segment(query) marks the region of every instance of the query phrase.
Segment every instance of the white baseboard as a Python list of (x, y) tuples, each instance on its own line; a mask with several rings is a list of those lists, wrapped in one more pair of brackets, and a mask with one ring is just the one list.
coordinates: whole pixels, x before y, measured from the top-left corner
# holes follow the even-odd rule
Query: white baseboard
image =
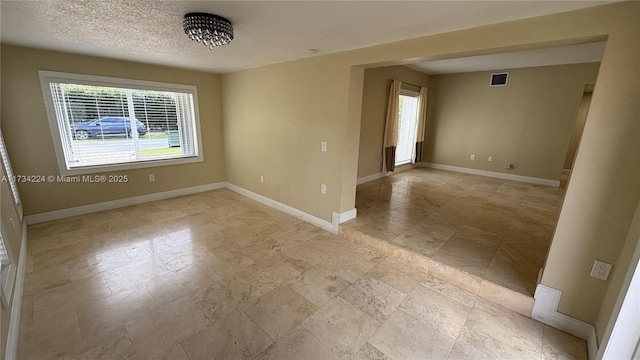
[(339, 214), (339, 218), (338, 223), (340, 224), (350, 220), (356, 218), (357, 214), (357, 209), (355, 208), (348, 210)]
[(264, 204), (275, 209), (290, 215), (321, 228), (338, 235), (338, 226), (341, 214), (334, 212), (332, 218), (332, 222), (330, 222), (287, 205), (240, 187), (233, 184), (227, 183), (225, 187), (237, 193)]
[(410, 170), (417, 166), (421, 166), (417, 163), (413, 164), (412, 162), (407, 164), (400, 165), (395, 168), (393, 172), (389, 172), (385, 174), (381, 172), (362, 177), (357, 179), (357, 185), (373, 181), (384, 177), (389, 176), (405, 171)]
[(597, 340), (595, 334), (595, 327), (592, 325), (564, 314), (557, 311), (562, 293), (561, 291), (542, 284), (538, 284), (534, 296), (535, 300), (531, 318), (536, 320), (587, 341), (587, 345), (589, 352), (589, 359), (594, 359), (597, 352)]
[(24, 216), (26, 223), (30, 225), (60, 219), (102, 211), (140, 204), (155, 201), (202, 192), (225, 188), (226, 182), (220, 182), (209, 184), (191, 187), (144, 195), (127, 198), (87, 205)]
[(560, 187), (560, 181), (519, 175), (497, 172), (461, 167), (431, 163), (422, 162), (415, 165), (425, 167), (458, 172), (503, 179), (535, 184), (557, 187)]
[(342, 213), (332, 213), (332, 223), (310, 214), (232, 184), (224, 182), (216, 183), (150, 194), (87, 205), (30, 215), (25, 216), (24, 222), (29, 225), (81, 215), (118, 208), (165, 199), (202, 192), (226, 188), (278, 210), (310, 223), (335, 234), (338, 234), (338, 225), (356, 217), (356, 209), (351, 209)]
[(376, 180), (386, 176), (381, 172), (379, 173), (377, 173), (362, 177), (357, 179), (357, 185), (358, 185)]
[(26, 269), (27, 255), (27, 225), (26, 221), (23, 221), (22, 237), (21, 241), (20, 252), (15, 283), (15, 287), (12, 300), (9, 327), (6, 344), (5, 359), (10, 360), (14, 360), (18, 358), (18, 352), (20, 328), (20, 323), (22, 310), (24, 287), (24, 282)]

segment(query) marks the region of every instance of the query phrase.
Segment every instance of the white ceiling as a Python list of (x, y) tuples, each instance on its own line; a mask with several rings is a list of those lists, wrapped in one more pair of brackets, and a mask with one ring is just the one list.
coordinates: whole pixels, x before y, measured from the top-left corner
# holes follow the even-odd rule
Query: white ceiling
[(597, 42), (584, 44), (522, 51), (518, 51), (502, 53), (434, 61), (405, 65), (408, 67), (429, 74), (447, 74), (494, 70), (499, 70), (540, 66), (600, 62), (604, 52), (605, 42)]
[[(1, 42), (32, 47), (218, 72), (228, 72), (311, 56), (306, 49), (318, 49), (323, 54), (370, 46), (404, 39), (559, 12), (600, 5), (611, 1), (338, 1), (200, 1), (69, 0), (11, 1), (1, 0)], [(214, 13), (226, 17), (233, 23), (235, 38), (231, 44), (211, 51), (187, 38), (182, 29), (182, 18), (185, 13), (194, 11)]]

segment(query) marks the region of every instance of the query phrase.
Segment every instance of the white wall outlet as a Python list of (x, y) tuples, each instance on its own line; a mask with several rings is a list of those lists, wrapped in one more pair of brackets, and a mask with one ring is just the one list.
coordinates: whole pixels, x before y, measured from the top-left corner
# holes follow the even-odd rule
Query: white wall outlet
[(475, 160), (475, 154), (471, 154), (470, 156), (470, 160)]
[(321, 143), (321, 151), (323, 152), (327, 152), (327, 142), (323, 141)]
[(156, 181), (155, 174), (151, 173), (152, 174), (148, 174), (148, 181), (150, 182), (154, 182)]
[(13, 217), (10, 217), (9, 219), (12, 230), (15, 231), (16, 229), (15, 223)]
[(493, 161), (493, 157), (491, 156), (489, 156), (488, 159), (489, 162), (492, 162)]
[(264, 175), (260, 175), (260, 183), (263, 184), (264, 184)]
[(326, 186), (325, 184), (321, 184), (321, 190), (320, 188), (321, 194), (326, 194), (327, 192)]
[(590, 275), (591, 276), (595, 278), (603, 280), (607, 280), (609, 274), (612, 267), (612, 265), (607, 263), (596, 260), (591, 270)]
[(510, 163), (505, 163), (504, 165), (504, 169), (510, 169), (512, 168), (512, 164)]

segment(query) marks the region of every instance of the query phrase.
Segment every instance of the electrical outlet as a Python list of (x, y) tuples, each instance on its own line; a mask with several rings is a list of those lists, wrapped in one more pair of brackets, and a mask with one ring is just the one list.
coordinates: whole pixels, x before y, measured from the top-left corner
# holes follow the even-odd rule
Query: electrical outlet
[(612, 265), (607, 263), (596, 260), (591, 270), (590, 275), (591, 276), (595, 278), (603, 280), (607, 280), (609, 274), (612, 267)]
[(156, 181), (155, 176), (155, 174), (151, 173), (153, 174), (148, 174), (148, 181), (150, 182), (154, 182)]
[(260, 183), (264, 184), (264, 180), (265, 182), (264, 177), (262, 174), (260, 177)]
[(321, 151), (323, 152), (327, 152), (327, 142), (323, 141), (321, 143)]
[(325, 184), (321, 184), (321, 194), (326, 194), (327, 192), (326, 186)]
[(504, 169), (510, 169), (512, 168), (512, 164), (510, 163), (505, 163), (504, 165)]
[(475, 154), (471, 154), (470, 156), (470, 160), (475, 160)]
[(489, 162), (492, 162), (493, 161), (493, 157), (491, 156), (489, 156), (488, 159)]

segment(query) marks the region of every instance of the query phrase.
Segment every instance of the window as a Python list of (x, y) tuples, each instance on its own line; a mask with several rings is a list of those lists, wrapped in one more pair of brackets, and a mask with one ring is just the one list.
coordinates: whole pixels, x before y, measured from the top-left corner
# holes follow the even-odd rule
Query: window
[(13, 173), (4, 141), (3, 137), (0, 131), (0, 155), (2, 163), (2, 168), (4, 169), (4, 173), (0, 173), (0, 176), (4, 176), (2, 180), (7, 182), (12, 195), (13, 200), (18, 216), (22, 218), (22, 208), (21, 201), (18, 190), (17, 185), (16, 179)]
[(5, 265), (9, 264), (10, 262), (6, 249), (4, 242), (4, 239), (0, 233), (0, 265), (4, 266)]
[(0, 231), (0, 300), (3, 307), (8, 308), (14, 286), (16, 271), (14, 263), (5, 243), (4, 231)]
[[(0, 221), (0, 300), (3, 307), (7, 308), (11, 304), (9, 304), (12, 294), (14, 286), (16, 271), (15, 261), (5, 241), (6, 237), (4, 235), (4, 224)], [(3, 187), (6, 184), (2, 183)]]
[(40, 71), (40, 78), (46, 102), (49, 120), (61, 174), (76, 174), (201, 161), (198, 109), (196, 87), (190, 86), (82, 75)]
[(401, 165), (411, 163), (413, 159), (416, 136), (416, 130), (418, 115), (419, 94), (415, 92), (402, 89), (399, 98), (399, 111), (398, 134), (398, 141), (396, 149), (396, 154), (395, 165)]
[[(0, 222), (0, 299), (3, 307), (7, 308), (12, 295), (16, 272), (15, 259), (12, 254), (5, 241), (5, 232), (4, 223)], [(21, 202), (17, 187), (16, 179), (12, 170), (7, 153), (2, 134), (0, 131), (0, 149), (1, 165), (0, 175), (2, 179), (0, 186), (7, 186), (7, 192), (10, 193), (18, 216), (22, 219), (22, 209)], [(6, 191), (3, 187), (0, 191)], [(13, 222), (10, 224), (13, 226)]]

